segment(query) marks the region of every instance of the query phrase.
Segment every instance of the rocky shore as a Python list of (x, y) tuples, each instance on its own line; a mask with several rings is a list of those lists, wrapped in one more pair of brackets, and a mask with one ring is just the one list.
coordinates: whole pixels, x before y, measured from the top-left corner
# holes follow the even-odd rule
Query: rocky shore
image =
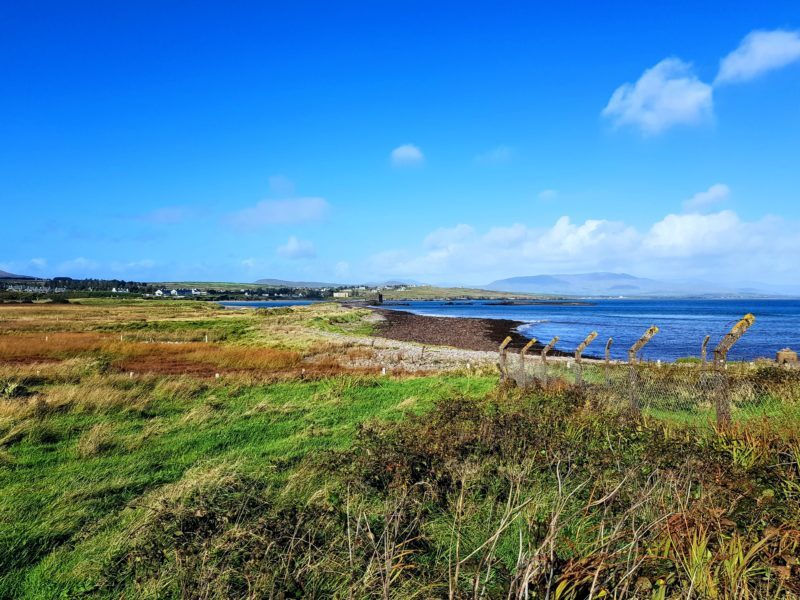
[[(434, 346), (448, 346), (461, 349), (483, 351), (497, 351), (499, 344), (508, 336), (512, 336), (512, 341), (508, 348), (517, 349), (525, 345), (529, 340), (515, 331), (523, 322), (503, 319), (434, 317), (418, 315), (403, 311), (380, 309), (375, 309), (383, 318), (378, 326), (377, 335), (385, 338)], [(543, 345), (536, 343), (530, 351), (534, 352), (541, 350)]]

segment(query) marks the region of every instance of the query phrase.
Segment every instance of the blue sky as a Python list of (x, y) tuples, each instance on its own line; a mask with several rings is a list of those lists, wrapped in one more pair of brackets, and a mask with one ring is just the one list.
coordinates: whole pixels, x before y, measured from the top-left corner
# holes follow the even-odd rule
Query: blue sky
[(263, 277), (348, 281), (404, 277), (431, 282), (483, 283), (506, 276), (605, 270), (672, 279), (698, 278), (718, 282), (798, 283), (800, 238), (800, 3), (714, 2), (628, 3), (300, 2), (247, 3), (81, 2), (4, 2), (0, 7), (0, 202), (2, 206), (1, 270), (37, 275), (99, 276), (143, 280), (252, 280)]

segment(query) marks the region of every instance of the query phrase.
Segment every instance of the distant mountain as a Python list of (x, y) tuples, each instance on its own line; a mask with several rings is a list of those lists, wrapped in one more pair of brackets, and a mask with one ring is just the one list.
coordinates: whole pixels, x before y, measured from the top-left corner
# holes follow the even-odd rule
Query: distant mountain
[(260, 285), (279, 287), (308, 288), (341, 287), (345, 284), (334, 283), (314, 282), (295, 281), (268, 278), (255, 281), (255, 284)]
[(395, 279), (397, 280), (374, 281), (361, 284), (369, 287), (392, 286), (411, 286), (424, 285), (418, 281), (409, 279), (404, 280), (402, 279)]
[(637, 277), (623, 273), (596, 272), (596, 273), (551, 275), (539, 275), (501, 279), (488, 284), (484, 289), (509, 292), (572, 296), (676, 297), (697, 296), (746, 296), (775, 295), (775, 290), (742, 289), (734, 287), (725, 287), (702, 281), (693, 281), (671, 282)]
[(28, 280), (32, 280), (37, 279), (31, 276), (19, 275), (14, 274), (1, 270), (0, 270), (0, 279)]
[(363, 284), (344, 283), (293, 281), (267, 278), (255, 281), (255, 284), (261, 285), (281, 287), (308, 288), (341, 287), (357, 285), (364, 285), (369, 287), (392, 286), (415, 285), (421, 285), (413, 280), (392, 280), (362, 283)]

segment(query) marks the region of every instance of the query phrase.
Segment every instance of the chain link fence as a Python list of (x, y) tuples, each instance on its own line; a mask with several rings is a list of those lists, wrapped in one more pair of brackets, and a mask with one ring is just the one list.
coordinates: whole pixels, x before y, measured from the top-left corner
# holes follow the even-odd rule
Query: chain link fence
[[(634, 351), (629, 362), (603, 361), (580, 359), (584, 344), (578, 348), (575, 359), (548, 359), (544, 356), (527, 356), (525, 352), (509, 355), (501, 345), (498, 365), (503, 378), (525, 388), (555, 388), (569, 386), (581, 388), (594, 403), (661, 418), (689, 422), (714, 422), (722, 426), (736, 420), (793, 415), (800, 417), (800, 370), (796, 363), (783, 365), (767, 360), (749, 363), (727, 362), (718, 358), (713, 363), (698, 359), (669, 363), (636, 361)], [(658, 328), (651, 328), (643, 338), (654, 335)]]

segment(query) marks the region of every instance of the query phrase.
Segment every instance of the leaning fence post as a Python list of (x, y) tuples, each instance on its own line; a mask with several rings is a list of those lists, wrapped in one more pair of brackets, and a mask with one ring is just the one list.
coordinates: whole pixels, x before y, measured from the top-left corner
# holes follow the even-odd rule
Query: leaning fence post
[(637, 390), (637, 374), (635, 365), (637, 360), (637, 354), (659, 331), (658, 327), (653, 325), (631, 346), (628, 352), (629, 372), (629, 394), (630, 408), (633, 413), (637, 415), (640, 413), (640, 405)]
[(537, 342), (537, 338), (532, 338), (520, 351), (520, 365), (522, 385), (523, 387), (527, 387), (527, 375), (525, 361), (526, 355), (529, 349)]
[(727, 427), (731, 421), (731, 409), (727, 386), (728, 382), (724, 372), (728, 352), (731, 348), (755, 322), (755, 317), (752, 313), (748, 313), (739, 321), (730, 330), (722, 339), (714, 350), (714, 369), (716, 373), (717, 385), (715, 404), (716, 417), (718, 426)]
[(611, 383), (610, 374), (610, 349), (613, 343), (613, 337), (609, 337), (605, 347), (605, 373), (606, 385), (610, 387)]
[(512, 340), (511, 336), (507, 336), (499, 346), (498, 366), (500, 373), (501, 381), (505, 381), (508, 376), (506, 364), (506, 347), (510, 344)]
[(586, 336), (586, 337), (576, 349), (575, 353), (576, 371), (576, 383), (579, 387), (583, 384), (582, 375), (582, 365), (581, 360), (582, 354), (587, 346), (595, 339), (597, 338), (598, 334), (595, 330)]
[(710, 335), (706, 335), (702, 343), (701, 348), (701, 364), (707, 364), (707, 346), (711, 336)]
[(542, 350), (541, 353), (542, 380), (543, 384), (547, 384), (547, 365), (546, 367), (547, 357), (548, 353), (551, 351), (559, 340), (559, 336), (554, 336)]

